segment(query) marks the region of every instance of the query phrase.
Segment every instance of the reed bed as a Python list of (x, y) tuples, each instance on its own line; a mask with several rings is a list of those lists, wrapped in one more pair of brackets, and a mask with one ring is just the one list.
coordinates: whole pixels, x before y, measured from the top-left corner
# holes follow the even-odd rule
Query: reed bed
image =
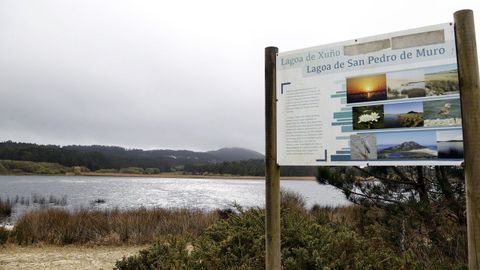
[(10, 235), (9, 241), (24, 245), (37, 243), (61, 245), (72, 244), (141, 244), (152, 243), (166, 235), (198, 235), (206, 228), (220, 219), (221, 214), (218, 210), (209, 212), (193, 209), (166, 209), (156, 208), (150, 209), (142, 208), (134, 210), (121, 210), (117, 209), (111, 210), (80, 209), (72, 211), (56, 208), (46, 208), (27, 213), (19, 219)]
[(4, 201), (1, 197), (0, 200), (0, 222), (7, 217), (8, 217), (12, 214), (13, 210), (13, 202), (8, 198), (5, 200)]

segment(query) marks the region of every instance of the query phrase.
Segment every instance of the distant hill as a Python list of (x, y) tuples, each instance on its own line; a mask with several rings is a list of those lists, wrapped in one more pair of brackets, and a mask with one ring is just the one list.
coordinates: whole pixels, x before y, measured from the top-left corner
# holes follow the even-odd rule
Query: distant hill
[(208, 154), (214, 157), (220, 161), (238, 161), (242, 160), (259, 159), (263, 159), (264, 155), (252, 150), (241, 148), (223, 148), (218, 150), (206, 152)]
[(255, 159), (263, 159), (263, 155), (257, 152), (251, 150), (240, 148), (223, 148), (215, 151), (203, 152), (198, 152), (186, 150), (153, 150), (127, 149), (116, 146), (109, 146), (95, 145), (87, 146), (73, 145), (67, 146), (45, 145), (40, 145), (28, 143), (20, 143), (9, 141), (4, 142), (0, 142), (0, 160), (12, 160), (57, 163), (66, 166), (84, 166), (91, 170), (106, 169), (117, 169), (130, 167), (149, 168), (157, 168), (161, 171), (172, 171), (187, 165), (213, 164), (228, 161), (237, 161)]
[(427, 148), (413, 141), (408, 141), (410, 142), (405, 142), (399, 145), (394, 146), (383, 150), (380, 152), (389, 152), (404, 151), (408, 151), (413, 150)]

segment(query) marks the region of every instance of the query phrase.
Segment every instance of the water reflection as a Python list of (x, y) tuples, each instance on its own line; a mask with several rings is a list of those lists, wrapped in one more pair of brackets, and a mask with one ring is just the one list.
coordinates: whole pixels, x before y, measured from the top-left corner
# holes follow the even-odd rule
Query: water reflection
[[(100, 209), (110, 209), (114, 208), (127, 209), (143, 207), (164, 207), (168, 208), (191, 207), (209, 210), (228, 207), (236, 203), (244, 207), (264, 206), (265, 200), (265, 185), (264, 180), (201, 179), (147, 178), (135, 177), (131, 178), (127, 177), (36, 176), (0, 176), (0, 195), (1, 199), (20, 197), (31, 198), (35, 193), (48, 199), (51, 195), (57, 198), (67, 197), (67, 206), (51, 205), (55, 207), (65, 207), (72, 209), (83, 207), (94, 207)], [(282, 188), (300, 193), (306, 199), (307, 207), (317, 204), (327, 206), (346, 205), (348, 203), (341, 192), (330, 186), (320, 185), (314, 181), (304, 181), (282, 180), (281, 184)], [(24, 212), (41, 206), (31, 203), (27, 205), (16, 204), (11, 222)]]

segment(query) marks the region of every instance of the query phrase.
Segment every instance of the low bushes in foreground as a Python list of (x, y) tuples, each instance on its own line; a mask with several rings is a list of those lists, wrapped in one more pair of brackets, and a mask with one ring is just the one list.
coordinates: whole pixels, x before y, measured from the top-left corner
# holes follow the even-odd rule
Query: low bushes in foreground
[(221, 215), (217, 212), (206, 212), (199, 210), (177, 209), (164, 209), (156, 208), (152, 209), (122, 210), (102, 210), (84, 209), (76, 210), (72, 212), (64, 209), (48, 208), (30, 212), (24, 215), (19, 219), (10, 235), (9, 241), (21, 244), (29, 244), (38, 243), (63, 245), (68, 244), (137, 244), (154, 243), (160, 236), (169, 235), (198, 235), (206, 228), (217, 221)]
[[(263, 209), (251, 209), (237, 214), (231, 215), (228, 219), (219, 221), (207, 229), (204, 233), (197, 237), (168, 237), (148, 249), (141, 251), (139, 255), (130, 257), (117, 262), (116, 267), (123, 270), (138, 269), (264, 269), (264, 254), (265, 246), (264, 223), (265, 218)], [(317, 217), (299, 209), (283, 209), (282, 214), (282, 249), (283, 269), (401, 269), (400, 258), (381, 239), (375, 238), (370, 239), (362, 237), (346, 224), (327, 224), (321, 225), (316, 221)]]
[[(282, 269), (446, 269), (466, 269), (466, 259), (463, 253), (466, 247), (460, 244), (456, 253), (452, 253), (442, 245), (436, 246), (425, 238), (422, 231), (409, 231), (407, 221), (399, 232), (396, 227), (385, 227), (381, 219), (387, 216), (382, 209), (356, 206), (336, 208), (314, 206), (311, 210), (307, 210), (301, 197), (288, 193), (282, 196), (281, 226), (282, 240), (281, 246), (282, 258)], [(265, 214), (263, 209), (256, 208), (245, 210), (239, 209), (239, 213), (232, 212), (226, 219), (219, 220), (198, 236), (184, 235), (166, 236), (150, 248), (143, 250), (137, 255), (124, 258), (116, 263), (117, 270), (146, 269), (229, 269), (233, 270), (264, 269), (265, 251)], [(464, 227), (450, 227), (449, 231), (444, 232), (450, 243), (462, 243), (465, 231)], [(397, 241), (397, 235), (403, 236), (402, 241)]]

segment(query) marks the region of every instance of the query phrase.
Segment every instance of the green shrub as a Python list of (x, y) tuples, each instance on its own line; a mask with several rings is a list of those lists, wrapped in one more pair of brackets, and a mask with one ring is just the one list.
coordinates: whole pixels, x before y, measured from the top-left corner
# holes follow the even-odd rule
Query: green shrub
[(71, 171), (71, 169), (56, 163), (37, 162), (25, 161), (1, 160), (0, 165), (5, 168), (7, 172), (15, 173), (20, 174), (64, 174), (67, 172)]
[(0, 175), (5, 174), (9, 173), (8, 172), (8, 170), (4, 167), (2, 163), (0, 163)]
[[(196, 238), (175, 239), (173, 245), (171, 240), (158, 243), (153, 247), (143, 251), (138, 255), (118, 261), (116, 265), (118, 269), (263, 269), (265, 257), (264, 211), (259, 209), (251, 209), (236, 215), (230, 215), (229, 219), (219, 221), (207, 229), (203, 234)], [(360, 236), (351, 228), (345, 225), (335, 225), (331, 224), (321, 225), (315, 222), (314, 217), (305, 211), (285, 208), (282, 212), (282, 263), (284, 269), (398, 269), (402, 266), (396, 254), (379, 239), (367, 239)], [(190, 243), (192, 247), (188, 253)]]
[(97, 173), (116, 173), (120, 172), (116, 169), (100, 169), (95, 171)]
[(159, 168), (147, 168), (146, 170), (145, 168), (145, 173), (148, 174), (160, 174), (161, 172)]
[(138, 255), (126, 258), (126, 257), (116, 263), (118, 269), (130, 270), (163, 269), (167, 270), (174, 269), (193, 269), (186, 266), (193, 266), (192, 258), (189, 255), (190, 251), (189, 247), (191, 247), (188, 237), (168, 236), (166, 239), (154, 245), (148, 249), (140, 251)]
[(121, 173), (132, 174), (144, 174), (145, 172), (143, 168), (135, 167), (129, 167), (127, 168), (122, 168), (118, 171)]

